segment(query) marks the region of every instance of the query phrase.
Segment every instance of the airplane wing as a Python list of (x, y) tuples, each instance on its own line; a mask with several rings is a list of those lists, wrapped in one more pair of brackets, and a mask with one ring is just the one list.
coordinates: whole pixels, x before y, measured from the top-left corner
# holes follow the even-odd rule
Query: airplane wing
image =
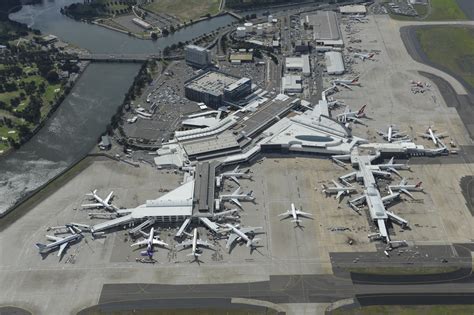
[(400, 189), (402, 192), (409, 196), (413, 199), (415, 199), (412, 193), (410, 192), (406, 189)]
[(183, 247), (183, 248), (185, 247), (192, 246), (192, 242), (191, 240), (187, 240), (181, 243), (176, 245), (175, 247)]
[(285, 212), (278, 215), (279, 216), (287, 216), (291, 215), (291, 211), (287, 211)]
[(231, 179), (239, 185), (240, 185), (239, 181), (238, 181), (237, 177), (233, 176), (230, 176), (230, 180)]
[(86, 208), (91, 208), (102, 207), (104, 206), (100, 203), (94, 203), (90, 204), (82, 204), (81, 207)]
[(236, 234), (232, 233), (229, 237), (226, 244), (226, 248), (230, 248), (230, 246), (240, 237)]
[(341, 185), (337, 182), (334, 180), (332, 180), (333, 184), (337, 187), (335, 188), (343, 188), (342, 185)]
[(340, 190), (341, 191), (338, 191), (336, 196), (335, 199), (341, 199), (339, 198), (343, 195), (344, 191)]
[(213, 247), (215, 246), (206, 241), (198, 240), (197, 239), (197, 244), (203, 246), (209, 247)]
[(147, 240), (141, 240), (143, 241), (139, 241), (131, 245), (131, 247), (136, 246), (140, 246), (147, 245)]
[(104, 201), (104, 202), (108, 204), (110, 200), (111, 196), (112, 198), (113, 192), (114, 191), (111, 191)]
[(144, 238), (148, 238), (149, 236), (149, 234), (140, 230), (139, 232), (141, 233)]
[(405, 178), (402, 178), (401, 183), (400, 181), (400, 186), (403, 186), (407, 184), (407, 182)]
[(235, 173), (237, 173), (239, 170), (240, 165), (237, 165), (233, 171)]
[(238, 199), (234, 198), (233, 198), (230, 200), (240, 207), (242, 207), (242, 206)]
[(165, 247), (169, 247), (169, 244), (166, 243), (162, 241), (156, 239), (152, 239), (154, 240), (152, 241), (154, 245), (164, 246)]
[(401, 177), (400, 173), (395, 168), (391, 167), (389, 167), (388, 170), (396, 174)]
[(60, 257), (61, 257), (61, 256), (63, 252), (66, 248), (68, 246), (69, 242), (68, 242), (61, 244), (59, 248), (58, 255), (56, 256)]
[(240, 187), (238, 187), (232, 194), (232, 195), (236, 195), (240, 194)]
[(350, 90), (352, 90), (352, 88), (348, 85), (344, 83), (340, 82), (339, 84), (344, 87)]
[(297, 215), (306, 216), (313, 216), (313, 214), (297, 210), (297, 212), (296, 210)]

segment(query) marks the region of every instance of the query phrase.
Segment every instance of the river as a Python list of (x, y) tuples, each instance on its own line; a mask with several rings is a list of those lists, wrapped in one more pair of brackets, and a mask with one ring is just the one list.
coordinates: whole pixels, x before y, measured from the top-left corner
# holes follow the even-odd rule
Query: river
[[(116, 109), (121, 103), (139, 68), (137, 64), (118, 64), (93, 64), (89, 65), (69, 95), (41, 130), (27, 143), (18, 150), (0, 159), (0, 216), (23, 198), (90, 152), (97, 143), (97, 139), (104, 131)], [(21, 22), (48, 34), (53, 34), (70, 43), (94, 53), (150, 53), (180, 41), (185, 41), (233, 22), (234, 18), (228, 15), (221, 16), (194, 24), (171, 35), (153, 42), (139, 39), (94, 25), (75, 21), (60, 14), (60, 8), (79, 0), (47, 0), (41, 4), (24, 6), (22, 10), (11, 15), (11, 19)]]

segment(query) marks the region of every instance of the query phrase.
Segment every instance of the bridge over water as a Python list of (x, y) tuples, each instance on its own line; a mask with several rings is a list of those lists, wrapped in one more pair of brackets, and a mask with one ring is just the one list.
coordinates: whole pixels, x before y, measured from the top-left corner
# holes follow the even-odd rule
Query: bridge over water
[(96, 62), (130, 62), (141, 63), (146, 61), (150, 59), (158, 59), (175, 60), (184, 58), (180, 55), (163, 57), (161, 53), (151, 54), (97, 54), (81, 54), (76, 57), (81, 60)]

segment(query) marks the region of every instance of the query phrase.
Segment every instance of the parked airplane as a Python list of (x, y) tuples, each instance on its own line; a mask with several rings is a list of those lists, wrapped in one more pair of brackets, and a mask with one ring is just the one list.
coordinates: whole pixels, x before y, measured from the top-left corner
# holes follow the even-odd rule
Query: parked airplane
[(90, 196), (91, 197), (97, 201), (97, 203), (87, 204), (80, 205), (85, 208), (100, 208), (102, 207), (110, 211), (114, 211), (114, 212), (118, 210), (118, 208), (112, 204), (111, 203), (111, 199), (113, 195), (113, 191), (109, 193), (109, 195), (104, 199), (97, 195), (97, 188), (90, 193), (86, 194), (86, 196)]
[(299, 216), (303, 217), (312, 216), (312, 214), (301, 211), (296, 209), (294, 203), (291, 203), (291, 209), (290, 209), (285, 212), (278, 215), (279, 216), (283, 216), (285, 217), (281, 219), (285, 219), (291, 216), (294, 219), (290, 221), (292, 222), (300, 223), (302, 221), (297, 217)]
[(405, 140), (409, 137), (405, 135), (405, 134), (401, 132), (393, 126), (391, 125), (390, 124), (386, 132), (379, 130), (376, 132), (383, 137), (383, 139), (387, 140), (388, 142), (392, 142), (392, 140), (397, 139), (405, 139)]
[(45, 254), (59, 247), (58, 255), (56, 256), (60, 257), (69, 244), (79, 241), (83, 236), (80, 229), (72, 225), (66, 225), (67, 228), (71, 234), (71, 235), (65, 237), (61, 237), (46, 235), (46, 238), (53, 243), (46, 244), (36, 243), (35, 245), (38, 249), (40, 254)]
[(242, 240), (246, 242), (246, 246), (249, 247), (254, 248), (256, 244), (260, 239), (256, 238), (251, 238), (246, 234), (253, 234), (257, 229), (261, 229), (261, 227), (254, 227), (238, 228), (238, 226), (235, 226), (231, 224), (228, 223), (225, 225), (231, 233), (228, 239), (226, 244), (226, 248), (229, 249), (234, 242), (238, 241), (242, 241)]
[(334, 183), (335, 187), (329, 187), (323, 184), (322, 186), (323, 190), (322, 191), (327, 194), (325, 195), (332, 194), (337, 194), (335, 198), (340, 200), (340, 197), (344, 195), (348, 195), (352, 192), (356, 191), (356, 188), (351, 186), (344, 186), (333, 180), (331, 181)]
[(142, 246), (146, 245), (147, 247), (146, 251), (141, 251), (141, 255), (143, 256), (147, 256), (151, 259), (153, 256), (154, 251), (152, 246), (156, 245), (165, 247), (169, 247), (169, 245), (168, 244), (164, 242), (159, 240), (159, 236), (155, 236), (154, 233), (154, 228), (152, 227), (151, 226), (150, 233), (146, 233), (142, 231), (139, 232), (143, 235), (145, 239), (141, 241), (139, 241), (131, 245), (131, 247), (138, 246)]
[(435, 145), (437, 145), (441, 142), (439, 140), (443, 138), (447, 137), (446, 132), (439, 133), (435, 133), (436, 130), (431, 126), (429, 126), (425, 133), (417, 133), (422, 137), (427, 139), (431, 139)]
[(394, 157), (392, 157), (387, 164), (380, 164), (376, 165), (379, 169), (383, 170), (387, 170), (396, 174), (401, 177), (400, 172), (399, 174), (398, 170), (409, 170), (410, 168), (411, 167), (407, 164), (400, 164), (402, 163), (395, 164), (394, 161)]
[[(239, 209), (230, 209), (232, 210), (221, 211), (223, 212), (214, 213), (213, 216), (214, 220), (218, 221), (221, 220), (238, 220), (239, 218), (239, 217), (238, 213)], [(235, 216), (232, 214), (236, 213), (237, 211), (237, 215)]]
[(372, 59), (375, 55), (375, 53), (355, 53), (353, 55), (355, 58), (359, 58), (363, 61), (367, 60), (365, 59), (371, 60), (372, 60)]
[(420, 181), (419, 183), (415, 184), (408, 184), (405, 178), (404, 177), (398, 185), (389, 185), (388, 187), (390, 194), (394, 191), (400, 191), (406, 194), (412, 198), (414, 199), (414, 196), (409, 192), (412, 191), (423, 191), (422, 182)]
[(351, 90), (351, 87), (349, 86), (360, 86), (359, 77), (357, 77), (353, 79), (336, 79), (331, 81), (332, 83), (336, 85), (340, 85), (346, 87), (346, 88)]
[(346, 108), (345, 112), (337, 115), (336, 117), (338, 121), (343, 122), (341, 123), (356, 122), (365, 125), (365, 124), (360, 118), (366, 117), (365, 110), (365, 109), (367, 105), (363, 105), (358, 111), (352, 111), (351, 112), (349, 108)]
[(244, 172), (239, 172), (239, 166), (238, 164), (233, 171), (225, 172), (216, 177), (216, 187), (220, 187), (222, 183), (225, 178), (229, 178), (233, 180), (235, 182), (240, 185), (238, 178), (243, 178), (250, 179), (252, 175), (248, 174), (248, 170)]
[(253, 191), (251, 191), (247, 194), (242, 194), (240, 193), (241, 189), (239, 186), (232, 194), (228, 194), (220, 195), (220, 200), (227, 200), (232, 202), (236, 204), (237, 206), (242, 207), (242, 206), (239, 200), (249, 201), (253, 201), (255, 198), (253, 195)]
[(183, 249), (192, 246), (192, 252), (186, 256), (193, 256), (196, 258), (200, 256), (201, 254), (201, 250), (197, 247), (201, 246), (211, 248), (215, 247), (214, 246), (206, 241), (202, 241), (201, 239), (198, 239), (198, 233), (197, 228), (193, 228), (193, 234), (186, 233), (187, 235), (192, 237), (192, 240), (187, 240), (177, 245), (176, 244), (176, 248), (182, 247)]

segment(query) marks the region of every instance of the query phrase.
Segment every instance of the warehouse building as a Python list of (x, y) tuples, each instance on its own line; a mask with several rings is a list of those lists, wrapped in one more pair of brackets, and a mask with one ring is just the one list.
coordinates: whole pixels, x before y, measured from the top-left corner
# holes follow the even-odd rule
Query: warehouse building
[(339, 7), (340, 14), (355, 15), (366, 15), (367, 11), (366, 7), (363, 5), (348, 5)]
[(235, 101), (250, 94), (252, 84), (250, 79), (242, 78), (242, 79), (232, 75), (216, 71), (207, 71), (192, 78), (185, 82), (185, 96), (192, 101), (201, 102), (213, 108), (217, 108), (224, 105), (224, 101)]
[(329, 51), (331, 52), (326, 52), (325, 55), (326, 69), (328, 74), (336, 74), (334, 75), (343, 74), (345, 71), (344, 63), (343, 61), (342, 54), (339, 52)]
[(337, 46), (343, 46), (343, 42), (336, 13), (331, 11), (318, 11), (314, 14), (306, 15), (303, 19), (303, 24), (305, 28), (312, 30), (313, 34), (313, 40), (316, 41), (316, 45)]
[(301, 93), (303, 90), (302, 85), (302, 81), (301, 76), (294, 75), (290, 75), (288, 76), (284, 76), (282, 79), (282, 89), (285, 94)]
[(200, 68), (204, 68), (212, 64), (212, 58), (211, 51), (199, 46), (193, 45), (189, 45), (185, 47), (185, 59), (187, 64), (194, 67)]
[(303, 73), (303, 75), (307, 76), (311, 74), (309, 55), (303, 55), (299, 57), (287, 57), (285, 60), (285, 65), (286, 71), (297, 71)]

